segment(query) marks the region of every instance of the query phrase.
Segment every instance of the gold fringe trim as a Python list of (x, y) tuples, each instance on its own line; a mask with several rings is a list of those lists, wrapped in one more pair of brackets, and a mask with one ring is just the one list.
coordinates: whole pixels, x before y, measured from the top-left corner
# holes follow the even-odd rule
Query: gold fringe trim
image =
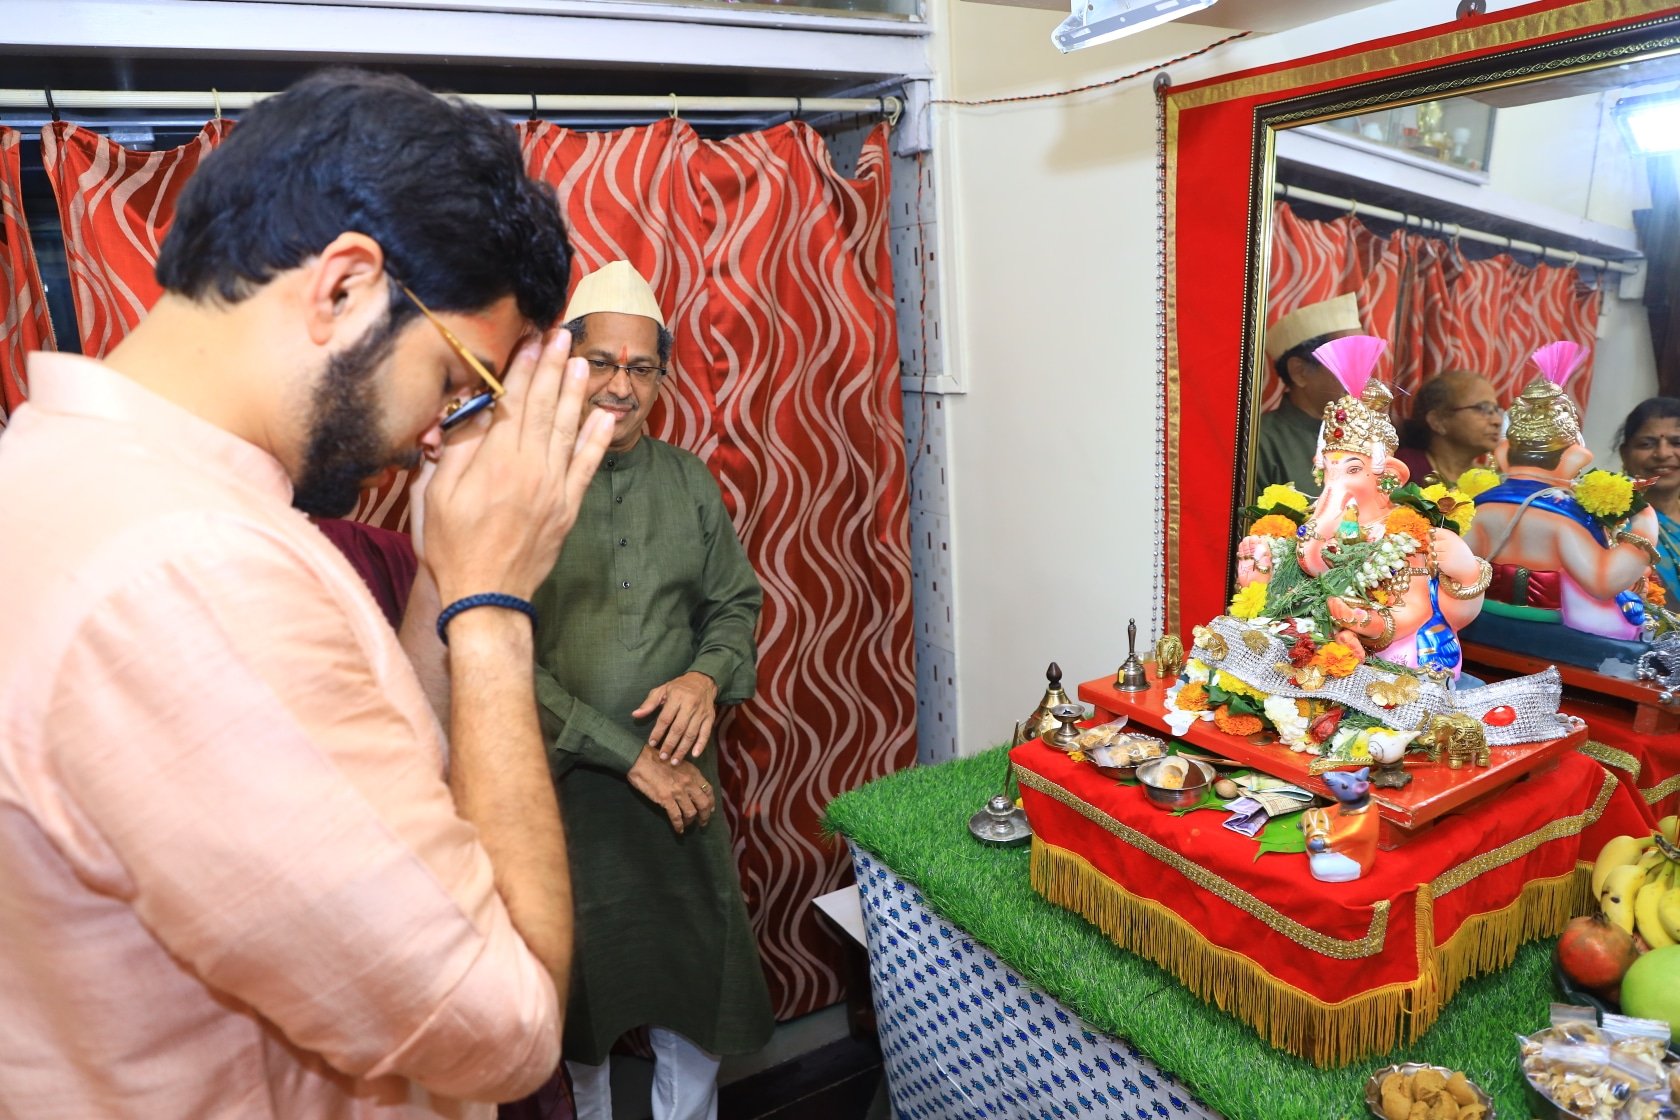
[(1173, 868), (1191, 882), (1256, 919), (1295, 943), (1332, 959), (1351, 960), (1376, 956), (1384, 948), (1391, 904), (1387, 899), (1373, 903), (1371, 922), (1364, 936), (1354, 940), (1333, 937), (1298, 922), (1239, 887), (1080, 798), (1064, 788), (1017, 763), (1014, 771), (1019, 783), (1055, 799), (1121, 841)]
[(1131, 894), (1078, 854), (1033, 837), (1030, 868), (1032, 886), (1046, 900), (1084, 916), (1123, 948), (1162, 965), (1200, 998), (1246, 1022), (1268, 1043), (1324, 1068), (1338, 1067), (1416, 1040), (1434, 1024), (1443, 1006), (1465, 978), (1506, 966), (1524, 940), (1560, 931), (1588, 893), (1585, 868), (1527, 885), (1516, 902), (1502, 910), (1469, 919), (1445, 946), (1433, 948), (1433, 903), (1427, 886), (1420, 890), (1417, 908), (1417, 980), (1384, 986), (1332, 1004), (1280, 981), (1247, 956), (1210, 944), (1198, 929), (1160, 903)]
[(1444, 1004), (1467, 979), (1503, 968), (1513, 960), (1518, 949), (1529, 940), (1560, 933), (1574, 916), (1591, 910), (1590, 865), (1584, 871), (1577, 867), (1552, 878), (1533, 880), (1526, 884), (1518, 897), (1502, 909), (1474, 915), (1466, 919), (1459, 929), (1436, 951)]
[(1346, 1064), (1370, 1054), (1387, 1052), (1421, 1032), (1419, 1011), (1432, 1023), (1439, 1007), (1419, 1006), (1418, 992), (1434, 988), (1432, 983), (1401, 983), (1370, 991), (1338, 1004), (1327, 1003), (1277, 980), (1249, 957), (1210, 944), (1196, 928), (1158, 903), (1130, 894), (1077, 854), (1033, 838), (1031, 857), (1031, 885), (1049, 901), (1078, 913), (1107, 933), (1117, 944), (1165, 967), (1197, 996), (1249, 1023), (1269, 1044), (1307, 1059), (1324, 1068)]

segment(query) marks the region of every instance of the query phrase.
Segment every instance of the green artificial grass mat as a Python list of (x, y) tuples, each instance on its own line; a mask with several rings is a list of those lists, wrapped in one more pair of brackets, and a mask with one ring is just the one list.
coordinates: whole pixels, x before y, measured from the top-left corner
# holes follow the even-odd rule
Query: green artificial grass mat
[(1362, 1087), (1373, 1070), (1394, 1062), (1419, 1060), (1460, 1070), (1494, 1097), (1498, 1116), (1510, 1120), (1528, 1116), (1515, 1037), (1546, 1026), (1551, 1000), (1551, 938), (1525, 945), (1507, 969), (1466, 982), (1419, 1043), (1336, 1070), (1324, 1070), (1271, 1047), (1243, 1022), (1200, 1001), (1160, 967), (1119, 947), (1080, 916), (1045, 902), (1029, 885), (1029, 848), (990, 848), (969, 836), (967, 822), (1004, 785), (1008, 752), (1000, 747), (970, 758), (897, 772), (833, 800), (825, 813), (824, 828), (852, 839), (921, 891), (925, 901), (1096, 1028), (1128, 1040), (1229, 1120), (1329, 1120), (1366, 1118)]

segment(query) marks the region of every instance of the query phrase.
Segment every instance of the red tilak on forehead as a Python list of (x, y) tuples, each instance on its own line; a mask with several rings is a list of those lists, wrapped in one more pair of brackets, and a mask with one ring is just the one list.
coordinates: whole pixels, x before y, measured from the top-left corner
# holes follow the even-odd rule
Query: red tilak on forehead
[(621, 347), (617, 357), (617, 360), (620, 365), (628, 364), (629, 356), (629, 349), (627, 343)]

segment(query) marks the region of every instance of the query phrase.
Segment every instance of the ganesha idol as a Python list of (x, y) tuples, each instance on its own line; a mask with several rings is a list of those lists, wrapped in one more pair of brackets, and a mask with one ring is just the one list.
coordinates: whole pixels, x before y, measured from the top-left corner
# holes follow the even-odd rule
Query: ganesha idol
[[(1361, 657), (1374, 655), (1388, 662), (1458, 678), (1463, 659), (1457, 633), (1478, 615), (1490, 567), (1473, 553), (1458, 535), (1407, 513), (1391, 519), (1397, 508), (1388, 495), (1409, 481), (1409, 468), (1395, 456), (1399, 441), (1388, 411), (1393, 397), (1385, 385), (1370, 374), (1387, 343), (1371, 336), (1350, 336), (1325, 343), (1313, 356), (1336, 375), (1348, 393), (1325, 408), (1314, 466), (1323, 473), (1322, 492), (1298, 531), (1297, 554), (1303, 573), (1322, 578), (1346, 549), (1358, 542), (1378, 542), (1391, 533), (1407, 550), (1403, 563), (1358, 595), (1332, 595), (1326, 603), (1337, 641)], [(1239, 584), (1262, 575), (1243, 565), (1239, 549)]]
[[(1477, 628), (1476, 641), (1536, 649), (1535, 624), (1558, 636), (1558, 624), (1581, 634), (1627, 642), (1639, 640), (1646, 609), (1636, 591), (1651, 564), (1650, 552), (1658, 530), (1654, 512), (1645, 507), (1610, 532), (1580, 504), (1573, 484), (1594, 458), (1582, 442), (1578, 409), (1561, 387), (1585, 353), (1578, 344), (1559, 341), (1537, 351), (1533, 358), (1542, 371), (1510, 407), (1507, 437), (1494, 451), (1504, 482), (1477, 496), (1477, 514), (1466, 538), (1473, 551), (1491, 560), (1493, 572), (1487, 618)], [(1604, 647), (1574, 636), (1558, 646), (1547, 640), (1548, 656), (1596, 668), (1606, 653)]]

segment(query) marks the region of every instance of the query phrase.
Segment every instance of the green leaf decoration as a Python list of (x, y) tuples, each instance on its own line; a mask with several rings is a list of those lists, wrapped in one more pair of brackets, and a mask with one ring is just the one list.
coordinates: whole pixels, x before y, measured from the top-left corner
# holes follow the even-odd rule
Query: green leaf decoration
[(1306, 838), (1299, 826), (1300, 812), (1270, 819), (1257, 836), (1258, 842), (1254, 860), (1258, 861), (1261, 855), (1268, 853), (1301, 854), (1307, 851)]

